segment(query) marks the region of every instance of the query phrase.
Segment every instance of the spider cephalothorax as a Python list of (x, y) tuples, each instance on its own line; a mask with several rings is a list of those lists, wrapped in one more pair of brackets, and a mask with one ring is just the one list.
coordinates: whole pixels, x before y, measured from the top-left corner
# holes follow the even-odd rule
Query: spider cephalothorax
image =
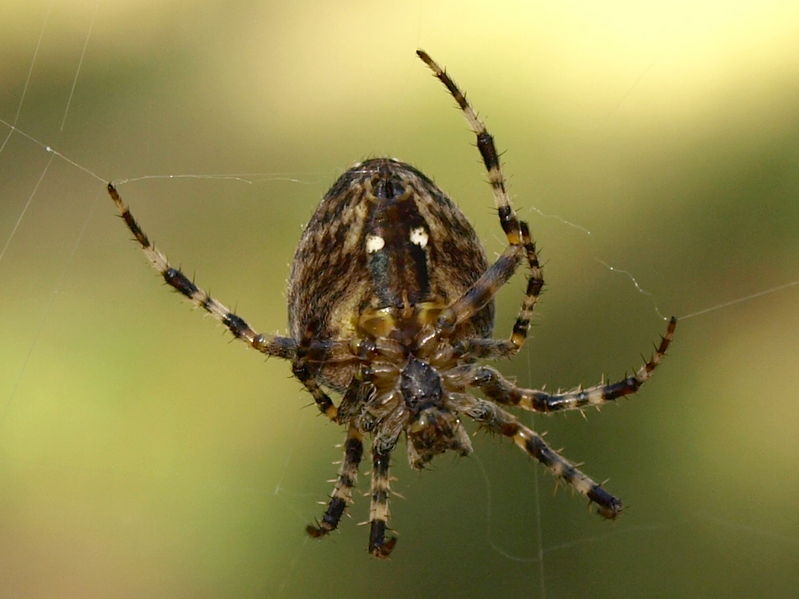
[[(390, 485), (389, 464), (392, 452), (404, 436), (411, 465), (419, 469), (437, 455), (450, 450), (466, 456), (473, 448), (461, 420), (466, 417), (506, 437), (597, 506), (599, 514), (612, 519), (622, 510), (622, 503), (551, 448), (500, 405), (545, 413), (600, 405), (637, 391), (664, 357), (677, 323), (673, 317), (654, 354), (633, 375), (613, 383), (557, 394), (517, 386), (478, 360), (514, 356), (525, 343), (532, 313), (543, 284), (543, 274), (527, 223), (519, 221), (510, 203), (493, 139), (453, 81), (425, 52), (416, 52), (451, 93), (475, 133), (508, 246), (490, 266), (475, 232), (461, 211), (431, 180), (411, 166), (390, 158), (369, 159), (348, 169), (328, 191), (304, 231), (292, 264), (288, 297), (290, 338), (260, 334), (168, 263), (167, 258), (150, 243), (112, 184), (107, 187), (131, 233), (168, 284), (223, 323), (234, 335), (262, 353), (291, 360), (293, 372), (311, 394), (320, 411), (332, 421), (347, 426), (344, 458), (322, 520), (306, 529), (316, 538), (335, 530), (352, 496), (366, 436), (371, 436), (372, 465), (369, 550), (375, 557), (388, 557), (397, 539), (388, 535)], [(492, 339), (493, 297), (523, 262), (529, 275), (525, 296), (509, 339)], [(342, 394), (337, 406), (325, 389)], [(487, 399), (476, 398), (469, 390), (478, 389)]]

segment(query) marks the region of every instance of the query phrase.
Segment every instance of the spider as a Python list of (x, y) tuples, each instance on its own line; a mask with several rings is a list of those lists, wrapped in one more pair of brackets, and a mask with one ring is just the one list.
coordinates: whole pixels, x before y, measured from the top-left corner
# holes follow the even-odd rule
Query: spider
[[(366, 438), (371, 438), (371, 489), (369, 551), (375, 558), (388, 558), (398, 539), (389, 534), (390, 458), (400, 438), (404, 436), (411, 467), (421, 470), (434, 456), (450, 450), (464, 456), (472, 453), (472, 443), (461, 422), (464, 416), (507, 438), (590, 501), (600, 515), (611, 520), (621, 512), (623, 503), (545, 443), (541, 435), (519, 422), (505, 407), (546, 413), (598, 406), (638, 391), (664, 357), (677, 325), (673, 316), (653, 355), (632, 375), (615, 382), (557, 394), (519, 387), (479, 360), (512, 357), (524, 346), (534, 308), (543, 286), (543, 272), (527, 223), (518, 219), (510, 201), (493, 138), (454, 81), (425, 51), (416, 53), (456, 100), (478, 142), (507, 246), (491, 266), (470, 223), (454, 203), (423, 173), (391, 157), (361, 161), (341, 175), (324, 197), (303, 232), (291, 268), (288, 296), (289, 337), (260, 333), (176, 269), (148, 239), (111, 182), (107, 188), (121, 216), (151, 264), (172, 288), (212, 315), (241, 340), (263, 354), (290, 360), (293, 374), (305, 386), (323, 415), (347, 429), (343, 460), (322, 518), (305, 529), (313, 537), (322, 537), (336, 529), (352, 497)], [(491, 339), (494, 312), (493, 297), (523, 262), (528, 270), (526, 294), (509, 338)], [(473, 396), (468, 389), (478, 389), (486, 399)], [(328, 392), (340, 394), (337, 406)]]

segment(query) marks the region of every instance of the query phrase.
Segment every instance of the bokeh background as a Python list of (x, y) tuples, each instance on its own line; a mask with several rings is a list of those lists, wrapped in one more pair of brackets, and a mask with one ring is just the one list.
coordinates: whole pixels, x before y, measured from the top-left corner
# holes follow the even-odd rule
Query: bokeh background
[[(478, 433), (473, 458), (441, 457), (427, 473), (409, 472), (402, 449), (395, 460), (394, 524), (402, 536), (390, 563), (367, 557), (367, 499), (359, 497), (340, 533), (318, 543), (306, 538), (302, 528), (321, 513), (343, 433), (320, 418), (283, 361), (262, 359), (162, 287), (118, 220), (101, 181), (113, 179), (152, 239), (200, 283), (262, 330), (285, 331), (285, 281), (296, 240), (320, 197), (341, 171), (366, 156), (393, 155), (417, 165), (459, 202), (493, 256), (503, 245), (472, 137), (449, 97), (413, 54), (421, 45), (450, 70), (489, 124), (501, 147), (515, 203), (532, 228), (546, 260), (546, 285), (530, 343), (519, 358), (500, 367), (526, 386), (568, 387), (631, 370), (665, 326), (656, 311), (681, 316), (799, 280), (799, 53), (795, 52), (799, 4), (764, 0), (683, 2), (231, 2), (6, 0), (0, 8), (0, 118), (32, 137), (0, 127), (0, 404), (0, 592), (3, 597), (562, 597), (793, 597), (799, 582), (799, 477), (797, 471), (799, 286), (695, 316), (682, 322), (669, 359), (639, 397), (596, 414), (527, 418), (530, 423), (624, 499), (629, 508), (617, 523), (601, 521), (507, 441)], [(524, 284), (519, 276), (499, 298), (497, 334), (509, 332)], [(621, 270), (632, 272), (647, 296)]]

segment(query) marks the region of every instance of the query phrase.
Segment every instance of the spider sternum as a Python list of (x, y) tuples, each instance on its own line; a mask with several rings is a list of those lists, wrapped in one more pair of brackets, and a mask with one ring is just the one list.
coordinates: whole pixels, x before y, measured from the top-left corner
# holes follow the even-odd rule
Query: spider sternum
[(399, 387), (406, 405), (414, 415), (432, 406), (437, 406), (441, 404), (443, 391), (441, 377), (437, 371), (428, 363), (415, 357), (411, 356), (400, 374)]

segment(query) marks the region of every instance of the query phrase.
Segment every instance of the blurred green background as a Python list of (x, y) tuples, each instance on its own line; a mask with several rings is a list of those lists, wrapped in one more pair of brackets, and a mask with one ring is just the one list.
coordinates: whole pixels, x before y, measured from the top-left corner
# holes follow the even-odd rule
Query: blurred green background
[[(528, 386), (569, 387), (634, 368), (664, 327), (649, 297), (600, 262), (633, 273), (665, 314), (685, 315), (799, 279), (799, 55), (796, 51), (796, 2), (296, 2), (5, 1), (0, 9), (0, 117), (80, 165), (79, 169), (16, 132), (0, 152), (0, 553), (0, 597), (490, 597), (697, 597), (794, 596), (799, 582), (799, 476), (797, 470), (799, 286), (683, 321), (669, 358), (638, 398), (595, 414), (529, 418), (531, 424), (622, 497), (629, 508), (615, 524), (601, 521), (507, 441), (478, 433), (473, 458), (441, 457), (424, 473), (409, 472), (402, 449), (397, 456), (393, 523), (402, 535), (391, 562), (376, 562), (366, 554), (368, 499), (359, 497), (339, 535), (313, 543), (302, 528), (320, 514), (344, 432), (320, 419), (283, 361), (265, 361), (165, 289), (122, 227), (100, 180), (123, 181), (119, 189), (153, 240), (201, 283), (263, 331), (285, 330), (285, 281), (296, 240), (320, 197), (341, 171), (367, 156), (391, 155), (415, 164), (458, 201), (493, 256), (503, 245), (473, 139), (446, 93), (413, 54), (421, 46), (451, 71), (498, 138), (517, 209), (529, 220), (546, 262), (546, 286), (528, 348), (502, 370)], [(499, 298), (497, 335), (509, 332), (524, 284), (519, 276)]]

